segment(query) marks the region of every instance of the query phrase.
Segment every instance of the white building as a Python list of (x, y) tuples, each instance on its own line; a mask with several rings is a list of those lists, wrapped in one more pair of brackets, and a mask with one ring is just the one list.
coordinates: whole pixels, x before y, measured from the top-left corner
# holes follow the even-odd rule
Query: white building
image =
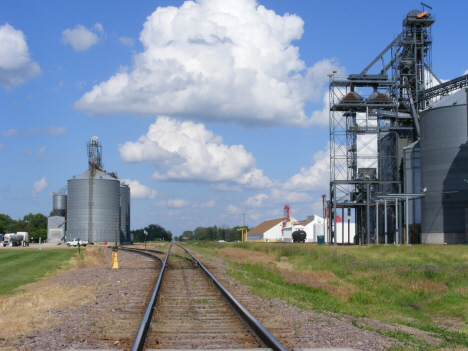
[[(350, 222), (349, 228), (347, 221), (343, 221), (338, 217), (336, 224), (336, 243), (339, 244), (346, 243), (344, 244), (350, 243), (354, 244), (355, 231), (355, 227), (356, 227), (354, 222)], [(328, 220), (326, 220), (325, 238), (325, 242), (328, 243), (330, 239), (328, 229)]]
[(48, 217), (47, 240), (47, 242), (58, 243), (62, 241), (64, 239), (65, 235), (65, 217), (57, 216), (50, 216), (52, 217)]
[[(318, 242), (318, 236), (324, 235), (324, 242), (329, 243), (328, 220), (316, 215), (312, 216), (308, 216), (308, 220), (299, 222), (293, 218), (287, 223), (283, 231), (283, 218), (278, 218), (265, 221), (249, 231), (247, 234), (247, 241), (255, 241), (276, 242), (280, 241), (287, 242), (292, 242), (292, 233), (297, 230), (301, 229), (306, 232), (306, 242)], [(356, 227), (354, 222), (350, 222), (349, 229), (347, 220), (343, 221), (338, 215), (336, 226), (336, 243), (339, 244), (354, 244), (355, 232)]]
[(301, 229), (306, 232), (306, 242), (317, 242), (317, 236), (324, 235), (324, 219), (316, 215), (312, 216), (312, 219), (299, 222), (291, 217), (289, 222), (287, 222), (283, 230), (283, 218), (279, 218), (265, 221), (249, 231), (247, 234), (247, 241), (255, 241), (276, 242), (274, 241), (292, 242), (292, 233), (297, 230)]
[[(247, 234), (247, 241), (261, 241), (270, 242), (281, 241), (283, 237), (282, 228), (283, 230), (283, 218), (278, 218), (276, 219), (268, 220), (260, 224), (254, 228), (250, 230)], [(291, 216), (291, 221), (286, 224), (285, 229), (289, 226), (291, 226), (291, 222), (298, 222), (293, 218)]]
[(316, 215), (310, 216), (314, 219), (298, 222), (301, 224), (294, 224), (289, 227), (285, 227), (283, 231), (283, 242), (292, 242), (292, 234), (297, 230), (304, 230), (306, 233), (306, 242), (318, 242), (317, 237), (320, 235), (324, 235), (324, 219)]

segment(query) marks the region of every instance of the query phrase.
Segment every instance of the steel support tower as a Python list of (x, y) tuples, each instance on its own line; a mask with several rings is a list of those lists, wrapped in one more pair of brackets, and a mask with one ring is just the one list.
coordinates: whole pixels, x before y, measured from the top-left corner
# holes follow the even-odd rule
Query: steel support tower
[[(426, 107), (427, 101), (422, 98), (422, 92), (430, 87), (433, 76), (438, 80), (432, 72), (432, 42), (431, 27), (436, 18), (424, 11), (412, 10), (403, 20), (403, 31), (360, 73), (342, 77), (333, 74), (329, 75), (330, 172), (329, 231), (329, 243), (336, 243), (336, 219), (339, 209), (354, 209), (357, 243), (363, 244), (378, 241), (378, 224), (390, 222), (389, 232), (392, 242), (400, 243), (400, 233), (395, 229), (403, 227), (397, 223), (400, 218), (397, 201), (383, 210), (376, 205), (376, 196), (402, 193), (402, 188), (400, 163), (403, 156), (403, 148), (419, 138), (419, 111)], [(380, 60), (383, 67), (373, 75), (367, 73)], [(379, 221), (379, 215), (384, 219)]]

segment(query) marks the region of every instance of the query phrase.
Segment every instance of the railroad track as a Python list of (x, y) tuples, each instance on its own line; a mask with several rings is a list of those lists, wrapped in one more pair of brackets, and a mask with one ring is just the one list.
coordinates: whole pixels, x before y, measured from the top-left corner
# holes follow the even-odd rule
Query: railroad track
[[(131, 349), (133, 351), (156, 349), (226, 349), (269, 348), (275, 351), (288, 351), (285, 347), (278, 342), (214, 277), (192, 254), (178, 244), (171, 244), (163, 261), (161, 271), (154, 290)], [(161, 256), (162, 252), (129, 249), (147, 255), (156, 255)]]

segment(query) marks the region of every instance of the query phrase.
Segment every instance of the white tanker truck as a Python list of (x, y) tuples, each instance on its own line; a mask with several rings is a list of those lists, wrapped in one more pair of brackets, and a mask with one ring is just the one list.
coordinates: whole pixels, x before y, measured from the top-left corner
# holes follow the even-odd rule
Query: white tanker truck
[(3, 247), (8, 246), (29, 246), (29, 237), (28, 232), (17, 232), (16, 234), (14, 233), (8, 233), (4, 235), (2, 244), (1, 244)]

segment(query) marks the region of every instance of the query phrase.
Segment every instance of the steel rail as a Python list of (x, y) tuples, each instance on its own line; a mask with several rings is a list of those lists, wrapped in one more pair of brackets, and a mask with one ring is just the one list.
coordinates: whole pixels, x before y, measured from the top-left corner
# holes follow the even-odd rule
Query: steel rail
[[(134, 252), (149, 257), (158, 259), (161, 263), (165, 263), (164, 262), (160, 257), (145, 251), (150, 251), (148, 250), (144, 251), (142, 250), (130, 248), (120, 247), (118, 249), (123, 251)], [(164, 255), (164, 251), (159, 253), (163, 253)]]
[(199, 260), (194, 257), (192, 253), (185, 248), (180, 245), (176, 243), (176, 244), (188, 253), (197, 263), (201, 267), (203, 271), (208, 277), (217, 287), (226, 298), (236, 311), (249, 325), (265, 345), (275, 351), (288, 351), (276, 338), (247, 311), (232, 295), (204, 266)]
[[(195, 265), (197, 264), (196, 260), (195, 260), (192, 258), (177, 254), (171, 253), (169, 254), (172, 256), (173, 256), (181, 258), (191, 262), (195, 264)], [(154, 252), (156, 253), (160, 253), (164, 254), (165, 252), (153, 249), (146, 249), (146, 251)]]
[[(131, 348), (131, 351), (142, 351), (144, 346), (147, 332), (150, 324), (154, 306), (156, 302), (157, 297), (161, 284), (162, 279), (165, 269), (172, 243), (171, 243), (167, 251), (165, 259), (163, 262), (161, 270), (156, 284), (154, 289), (149, 303), (138, 330)], [(133, 251), (138, 252), (138, 250), (128, 250)]]
[[(158, 257), (151, 254), (148, 252), (152, 252), (160, 254), (166, 254), (166, 252), (158, 250), (152, 249), (144, 249), (128, 248), (123, 247), (118, 249), (134, 252), (136, 252), (150, 257), (154, 257), (159, 258), (162, 264), (163, 260)], [(197, 264), (197, 262), (191, 258), (182, 255), (170, 253), (172, 254), (169, 255), (178, 257), (186, 260), (191, 262), (195, 264)]]

